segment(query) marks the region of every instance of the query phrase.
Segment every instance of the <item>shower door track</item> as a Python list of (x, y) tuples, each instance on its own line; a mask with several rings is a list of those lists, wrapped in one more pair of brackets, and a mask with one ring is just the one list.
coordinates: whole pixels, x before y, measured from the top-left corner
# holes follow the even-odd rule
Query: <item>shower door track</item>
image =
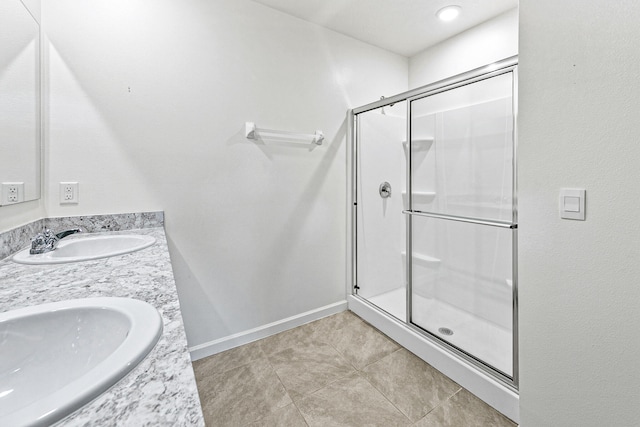
[(432, 95), (452, 89), (513, 71), (516, 68), (518, 59), (516, 55), (503, 60), (465, 73), (414, 89), (355, 108), (351, 110), (351, 114), (355, 115), (407, 100), (411, 98), (419, 98)]
[[(519, 375), (518, 348), (517, 235), (517, 176), (516, 172), (517, 134), (517, 69), (518, 57), (513, 56), (486, 66), (424, 86), (352, 109), (348, 113), (348, 134), (351, 140), (351, 194), (352, 198), (351, 209), (351, 292), (354, 297), (393, 319), (387, 312), (358, 295), (357, 250), (357, 226), (358, 184), (357, 173), (358, 153), (356, 140), (358, 133), (356, 115), (407, 100), (407, 141), (411, 141), (411, 101), (433, 95), (511, 72), (513, 76), (512, 99), (512, 107), (514, 124), (513, 129), (513, 202), (512, 221), (499, 221), (424, 212), (410, 209), (401, 212), (409, 217), (406, 226), (406, 243), (407, 247), (406, 268), (407, 274), (406, 293), (407, 315), (402, 324), (439, 347), (468, 362), (482, 372), (514, 391), (518, 392)], [(512, 338), (513, 376), (508, 375), (415, 324), (411, 321), (411, 287), (412, 257), (407, 255), (411, 253), (412, 237), (412, 216), (422, 216), (512, 229), (513, 233), (512, 248)], [(412, 208), (411, 173), (411, 149), (407, 149), (407, 205)]]

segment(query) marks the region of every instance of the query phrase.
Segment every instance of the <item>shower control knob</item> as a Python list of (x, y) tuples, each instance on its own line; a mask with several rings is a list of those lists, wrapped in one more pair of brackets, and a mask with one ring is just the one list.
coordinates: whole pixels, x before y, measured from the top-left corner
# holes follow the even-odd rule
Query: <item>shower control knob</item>
[(387, 198), (391, 196), (392, 189), (390, 183), (385, 181), (386, 182), (381, 183), (379, 189), (379, 193), (382, 198)]

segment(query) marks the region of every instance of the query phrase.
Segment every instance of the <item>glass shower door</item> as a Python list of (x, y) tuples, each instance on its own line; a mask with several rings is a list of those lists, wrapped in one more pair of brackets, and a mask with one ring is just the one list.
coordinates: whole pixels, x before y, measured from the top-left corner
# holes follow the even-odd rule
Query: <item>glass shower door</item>
[(406, 100), (390, 106), (375, 109), (361, 113), (356, 116), (356, 145), (357, 149), (356, 182), (358, 196), (356, 210), (356, 256), (357, 281), (356, 294), (402, 321), (406, 321), (407, 294), (406, 289), (406, 234), (403, 201), (406, 197), (406, 178), (407, 162), (403, 147), (406, 145)]
[(513, 378), (514, 279), (515, 275), (516, 214), (514, 202), (514, 127), (513, 72), (508, 72), (410, 100), (410, 196), (406, 213), (411, 231), (410, 288), (410, 322), (474, 359)]

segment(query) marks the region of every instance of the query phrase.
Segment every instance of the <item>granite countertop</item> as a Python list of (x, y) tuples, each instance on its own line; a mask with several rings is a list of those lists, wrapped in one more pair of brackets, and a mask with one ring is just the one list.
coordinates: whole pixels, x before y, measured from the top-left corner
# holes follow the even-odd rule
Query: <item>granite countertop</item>
[(71, 299), (105, 296), (128, 297), (148, 302), (158, 309), (163, 319), (163, 333), (155, 347), (143, 361), (121, 380), (96, 399), (58, 423), (59, 426), (80, 426), (89, 425), (112, 426), (204, 426), (202, 413), (190, 357), (165, 235), (162, 227), (110, 232), (105, 234), (144, 234), (156, 237), (156, 243), (148, 248), (129, 254), (85, 262), (44, 266), (19, 265), (8, 258), (0, 262), (0, 312), (34, 305)]

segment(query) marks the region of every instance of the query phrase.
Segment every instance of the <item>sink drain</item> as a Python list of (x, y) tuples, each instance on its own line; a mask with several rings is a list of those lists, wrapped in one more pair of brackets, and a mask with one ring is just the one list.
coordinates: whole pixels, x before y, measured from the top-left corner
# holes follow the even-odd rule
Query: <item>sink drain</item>
[(439, 332), (444, 335), (451, 336), (449, 335), (453, 335), (454, 332), (450, 329), (445, 327), (442, 327), (438, 329), (438, 333)]

